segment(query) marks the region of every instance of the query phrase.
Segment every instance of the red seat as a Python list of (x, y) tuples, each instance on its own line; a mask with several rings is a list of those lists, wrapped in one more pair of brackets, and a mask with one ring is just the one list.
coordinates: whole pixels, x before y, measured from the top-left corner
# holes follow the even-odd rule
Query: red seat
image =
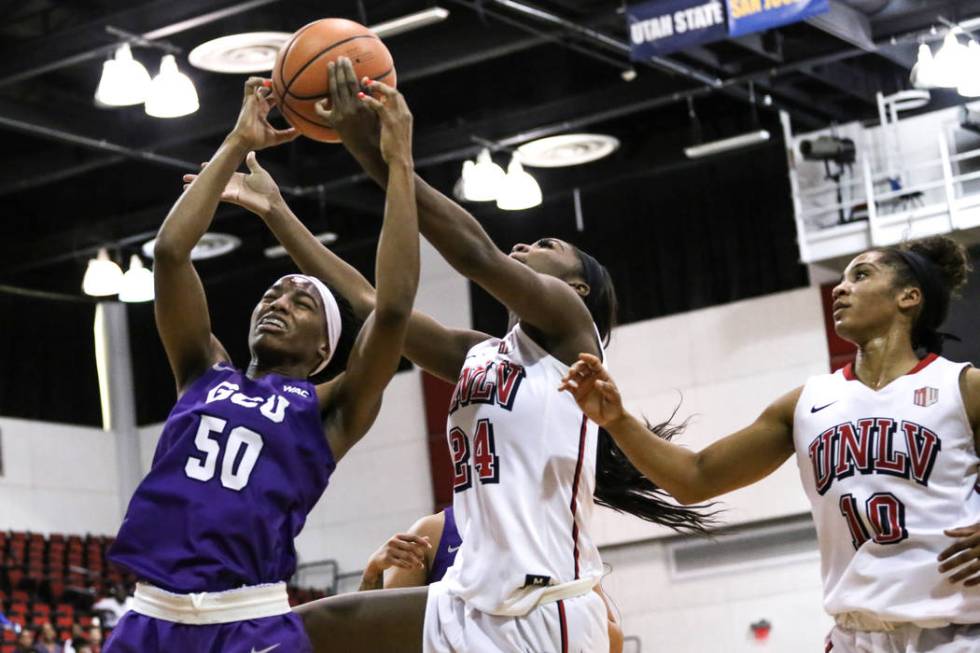
[(17, 602), (26, 603), (30, 601), (30, 597), (28, 593), (22, 590), (14, 590), (11, 596), (11, 600)]
[(8, 610), (8, 613), (13, 614), (25, 614), (29, 611), (26, 602), (21, 602), (12, 602)]
[(55, 610), (57, 614), (73, 616), (74, 612), (74, 608), (71, 604), (63, 603), (58, 603)]
[(68, 628), (70, 629), (74, 621), (72, 616), (59, 614), (56, 618), (55, 624), (57, 628)]
[(0, 645), (0, 653), (16, 653), (16, 644), (11, 644), (5, 643)]
[(7, 576), (11, 589), (16, 589), (20, 584), (24, 576), (23, 570), (18, 568), (7, 568)]
[(35, 615), (40, 614), (50, 614), (51, 608), (48, 603), (37, 602), (32, 605), (32, 611)]
[(16, 642), (17, 634), (13, 630), (9, 629), (2, 629), (2, 641), (5, 643)]
[(92, 616), (82, 616), (78, 618), (78, 623), (87, 628), (92, 625)]
[(8, 614), (8, 620), (13, 623), (18, 624), (22, 627), (26, 626), (26, 616), (19, 614)]
[(46, 615), (33, 615), (30, 621), (31, 626), (37, 628), (42, 626), (50, 621), (49, 617)]
[(59, 601), (64, 594), (65, 588), (64, 582), (52, 580), (49, 584), (50, 593), (52, 601)]

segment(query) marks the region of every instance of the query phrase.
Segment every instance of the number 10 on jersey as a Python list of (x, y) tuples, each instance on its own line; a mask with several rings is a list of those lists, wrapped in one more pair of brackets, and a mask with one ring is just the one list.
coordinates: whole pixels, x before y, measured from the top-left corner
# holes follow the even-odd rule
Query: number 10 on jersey
[(453, 464), (453, 484), (454, 492), (462, 492), (472, 487), (474, 472), (482, 484), (499, 483), (499, 458), (496, 453), (493, 428), (489, 419), (478, 420), (472, 444), (472, 467), (470, 463), (471, 451), (470, 439), (460, 427), (453, 427), (449, 433), (449, 439)]

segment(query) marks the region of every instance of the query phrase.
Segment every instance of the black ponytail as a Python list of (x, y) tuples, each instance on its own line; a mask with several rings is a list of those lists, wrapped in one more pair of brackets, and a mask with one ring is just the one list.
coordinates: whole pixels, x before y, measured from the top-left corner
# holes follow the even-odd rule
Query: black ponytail
[[(596, 486), (594, 497), (596, 503), (681, 532), (705, 535), (718, 523), (715, 517), (719, 511), (708, 511), (714, 504), (687, 506), (680, 505), (666, 492), (654, 484), (637, 470), (605, 429), (599, 428), (596, 468)], [(666, 421), (653, 425), (647, 420), (647, 428), (658, 436), (668, 441), (686, 429), (687, 420), (680, 424), (671, 424), (677, 409)]]

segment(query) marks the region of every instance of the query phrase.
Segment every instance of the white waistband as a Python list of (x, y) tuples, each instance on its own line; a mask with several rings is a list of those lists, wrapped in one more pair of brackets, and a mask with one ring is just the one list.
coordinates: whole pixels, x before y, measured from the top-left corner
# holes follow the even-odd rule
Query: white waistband
[(888, 621), (869, 613), (853, 611), (834, 615), (835, 622), (840, 627), (848, 630), (870, 632), (889, 632), (908, 627), (912, 627), (924, 629), (941, 628), (951, 624), (946, 620), (929, 620), (910, 622)]
[(540, 595), (538, 605), (554, 602), (588, 594), (601, 579), (597, 576), (595, 577), (589, 577), (547, 587)]
[(288, 614), (290, 610), (285, 582), (239, 588), (222, 592), (179, 594), (172, 593), (148, 584), (139, 583), (136, 587), (132, 610), (146, 616), (182, 624), (200, 625), (219, 624)]

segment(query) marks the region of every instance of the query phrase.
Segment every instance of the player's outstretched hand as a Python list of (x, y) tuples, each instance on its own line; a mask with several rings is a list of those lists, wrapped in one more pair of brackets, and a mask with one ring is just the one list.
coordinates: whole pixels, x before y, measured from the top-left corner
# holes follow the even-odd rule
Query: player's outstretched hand
[(425, 568), (425, 552), (432, 547), (428, 537), (420, 536), (404, 533), (400, 533), (393, 536), (376, 551), (369, 560), (367, 568), (376, 573), (380, 573), (389, 568), (395, 566), (406, 569)]
[(245, 84), (242, 105), (236, 124), (231, 133), (232, 137), (237, 138), (249, 151), (259, 150), (294, 140), (300, 135), (295, 128), (280, 130), (273, 127), (268, 121), (268, 114), (277, 102), (272, 93), (269, 80), (258, 77), (250, 77)]
[(938, 558), (941, 563), (938, 570), (942, 573), (956, 569), (956, 572), (946, 579), (952, 583), (962, 582), (966, 586), (974, 586), (980, 584), (980, 522), (969, 526), (948, 529), (944, 531), (945, 535), (957, 540), (943, 551)]
[(357, 97), (377, 115), (381, 124), (381, 133), (380, 146), (382, 157), (390, 165), (397, 161), (412, 167), (412, 135), (413, 117), (403, 95), (396, 89), (378, 81), (368, 81), (367, 86), (370, 93), (359, 92)]
[(604, 426), (624, 416), (625, 412), (618, 389), (599, 359), (592, 354), (582, 353), (579, 358), (570, 368), (562, 380), (559, 391), (569, 391), (587, 417), (600, 426)]
[[(249, 170), (248, 175), (238, 172), (234, 173), (220, 196), (221, 201), (238, 205), (261, 217), (265, 217), (271, 210), (273, 203), (281, 199), (280, 191), (275, 181), (267, 171), (259, 165), (254, 151), (248, 154), (246, 158), (246, 164)], [(183, 176), (185, 191), (198, 176), (190, 173)], [(208, 164), (204, 163), (202, 168)]]
[(367, 79), (358, 80), (351, 61), (346, 57), (340, 57), (335, 61), (330, 61), (327, 65), (329, 97), (321, 99), (314, 106), (315, 113), (329, 126), (337, 132), (346, 148), (352, 152), (363, 151), (377, 151), (380, 136), (378, 116), (359, 100), (358, 94), (366, 88)]

